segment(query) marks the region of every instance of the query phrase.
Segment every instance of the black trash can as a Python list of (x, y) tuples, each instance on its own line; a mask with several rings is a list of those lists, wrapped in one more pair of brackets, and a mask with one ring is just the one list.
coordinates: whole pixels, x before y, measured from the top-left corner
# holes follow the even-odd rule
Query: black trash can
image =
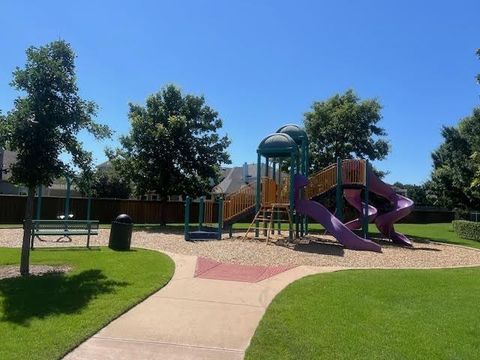
[(133, 226), (133, 222), (130, 216), (126, 214), (121, 214), (112, 222), (110, 235), (109, 240), (109, 248), (116, 250), (130, 250), (131, 241)]

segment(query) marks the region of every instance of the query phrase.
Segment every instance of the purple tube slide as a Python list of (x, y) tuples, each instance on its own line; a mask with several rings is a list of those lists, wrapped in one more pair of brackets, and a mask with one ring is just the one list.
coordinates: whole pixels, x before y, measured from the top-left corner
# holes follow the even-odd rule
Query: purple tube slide
[(299, 190), (308, 184), (308, 180), (305, 176), (297, 175), (295, 178), (295, 207), (296, 211), (313, 219), (324, 226), (326, 230), (336, 238), (345, 248), (355, 250), (361, 250), (381, 252), (381, 247), (373, 241), (359, 237), (354, 233), (344, 224), (339, 220), (326, 208), (320, 204), (314, 201), (301, 199), (300, 192)]
[(394, 243), (412, 247), (412, 242), (404, 235), (395, 231), (394, 227), (394, 223), (406, 216), (412, 211), (414, 205), (413, 201), (405, 197), (395, 193), (392, 187), (386, 184), (382, 181), (371, 171), (368, 171), (369, 190), (387, 199), (393, 206), (393, 210), (384, 214), (378, 215), (375, 220), (375, 223), (380, 232), (385, 236), (391, 239)]
[[(345, 200), (361, 214), (365, 213), (364, 212), (365, 204), (361, 198), (361, 190), (357, 189), (344, 189), (344, 196)], [(361, 229), (362, 225), (362, 218), (360, 217), (345, 223), (345, 224), (349, 229), (354, 230)], [(372, 205), (368, 205), (368, 218), (369, 223), (375, 220), (378, 212), (376, 208)]]

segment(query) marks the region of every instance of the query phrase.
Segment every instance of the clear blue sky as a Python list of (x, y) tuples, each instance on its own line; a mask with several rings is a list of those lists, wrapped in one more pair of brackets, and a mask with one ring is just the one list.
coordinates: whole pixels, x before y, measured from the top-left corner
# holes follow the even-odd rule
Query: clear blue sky
[(5, 112), (11, 109), (16, 95), (8, 85), (14, 68), (25, 64), (25, 49), (31, 45), (41, 45), (61, 37), (71, 43), (77, 54), (78, 83), (83, 97), (96, 101), (101, 109), (97, 120), (109, 124), (116, 132), (114, 141), (96, 144), (85, 138), (86, 147), (94, 152), (97, 162), (105, 161), (104, 148), (115, 144), (119, 134), (127, 133), (129, 126), (127, 115), (129, 102), (142, 103), (146, 97), (168, 83), (176, 83), (186, 92), (205, 95), (207, 102), (219, 112), (224, 120), (224, 130), (232, 140), (230, 151), (234, 165), (255, 161), (255, 149), (262, 138), (285, 123), (302, 123), (303, 114), (313, 102), (353, 87), (362, 98), (378, 97), (384, 107), (382, 124), (391, 139), (391, 155), (377, 167), (391, 171), (386, 180), (419, 183), (427, 179), (431, 169), (430, 152), (440, 144), (440, 129), (443, 124), (454, 124), (479, 104), (480, 88), (473, 79), (480, 70), (480, 63), (473, 54), (480, 45), (480, 1), (253, 1), (75, 1), (4, 1), (0, 1), (0, 108)]

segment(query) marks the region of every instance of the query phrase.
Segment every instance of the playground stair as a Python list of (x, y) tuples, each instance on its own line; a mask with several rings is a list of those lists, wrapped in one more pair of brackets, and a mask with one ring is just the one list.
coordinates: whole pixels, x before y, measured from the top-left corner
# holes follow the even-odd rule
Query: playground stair
[[(267, 206), (262, 206), (255, 216), (252, 222), (244, 235), (243, 240), (247, 239), (250, 232), (256, 232), (257, 230), (262, 233), (266, 238), (266, 244), (268, 244), (270, 239), (271, 235), (274, 235), (275, 230), (274, 223), (287, 223), (291, 226), (293, 226), (292, 221), (290, 214), (289, 204), (272, 203)], [(256, 226), (257, 222), (263, 224), (263, 226)]]
[(224, 207), (223, 211), (224, 217), (224, 224), (229, 225), (239, 220), (244, 217), (250, 215), (254, 211), (255, 207), (255, 193), (254, 189), (251, 185), (247, 185), (235, 192), (226, 196), (224, 202)]

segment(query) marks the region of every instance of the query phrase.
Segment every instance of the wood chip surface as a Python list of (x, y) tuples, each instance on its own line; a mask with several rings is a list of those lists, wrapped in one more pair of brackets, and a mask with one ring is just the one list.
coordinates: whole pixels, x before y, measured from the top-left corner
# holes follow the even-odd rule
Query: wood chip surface
[[(422, 241), (414, 242), (414, 248), (404, 248), (391, 244), (387, 239), (376, 239), (382, 247), (383, 253), (356, 251), (345, 249), (329, 236), (315, 236), (301, 241), (297, 244), (285, 245), (266, 244), (262, 241), (254, 240), (241, 241), (242, 233), (234, 234), (233, 239), (187, 242), (180, 233), (153, 231), (135, 231), (132, 240), (132, 246), (137, 247), (182, 254), (200, 256), (223, 262), (257, 265), (288, 265), (337, 266), (349, 268), (433, 268), (475, 266), (480, 266), (480, 250), (459, 246)], [(22, 229), (0, 229), (0, 247), (21, 247)], [(85, 246), (87, 237), (75, 236), (72, 242), (55, 242), (55, 237), (48, 237), (46, 242), (35, 241), (37, 247)], [(91, 236), (91, 246), (103, 246), (108, 245), (109, 229), (101, 229), (98, 236)]]

